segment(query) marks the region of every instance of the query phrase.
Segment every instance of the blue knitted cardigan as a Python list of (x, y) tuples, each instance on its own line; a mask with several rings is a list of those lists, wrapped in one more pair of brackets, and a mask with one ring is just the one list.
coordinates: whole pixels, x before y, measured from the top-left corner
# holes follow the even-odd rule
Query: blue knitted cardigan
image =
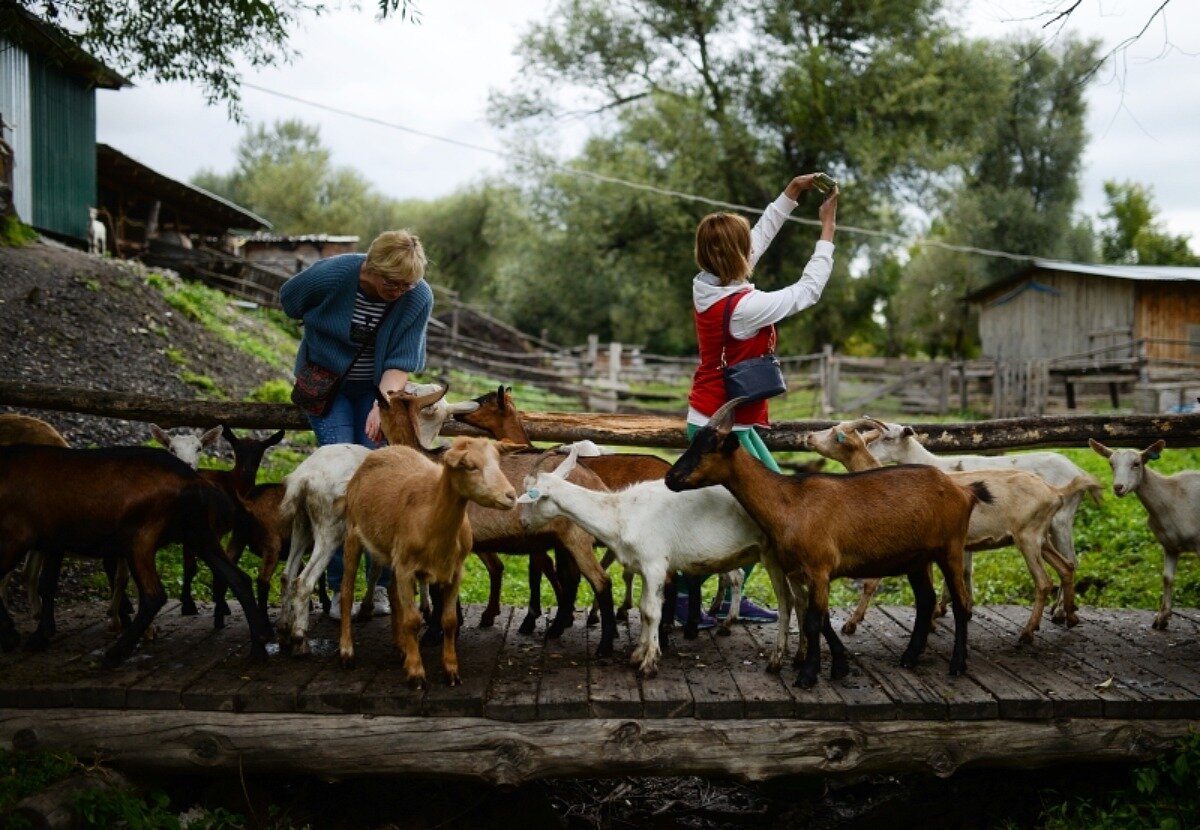
[[(280, 290), (281, 305), (287, 316), (304, 322), (304, 333), (295, 364), (296, 372), (309, 360), (332, 371), (343, 373), (348, 369), (360, 346), (350, 341), (350, 325), (364, 254), (353, 253), (339, 255), (320, 260), (288, 280)], [(426, 330), (433, 306), (433, 292), (423, 278), (401, 296), (376, 333), (374, 376), (378, 381), (385, 370), (392, 369), (414, 372), (424, 368), (426, 349)]]

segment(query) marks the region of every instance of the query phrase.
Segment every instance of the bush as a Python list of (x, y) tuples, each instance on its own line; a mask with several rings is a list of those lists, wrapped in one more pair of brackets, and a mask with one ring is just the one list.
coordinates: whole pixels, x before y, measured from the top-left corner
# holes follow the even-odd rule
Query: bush
[(37, 232), (14, 216), (2, 216), (0, 220), (0, 247), (21, 247), (34, 241), (38, 238)]

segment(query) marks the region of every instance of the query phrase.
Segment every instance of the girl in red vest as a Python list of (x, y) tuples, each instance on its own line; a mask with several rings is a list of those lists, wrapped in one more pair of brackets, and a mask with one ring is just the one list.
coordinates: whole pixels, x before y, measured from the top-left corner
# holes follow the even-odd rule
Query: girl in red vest
[[(721, 368), (722, 347), (729, 365), (764, 355), (775, 347), (775, 323), (816, 304), (832, 271), (838, 190), (834, 186), (820, 206), (821, 234), (814, 253), (797, 282), (778, 291), (760, 291), (749, 282), (753, 268), (796, 205), (801, 192), (813, 188), (817, 173), (794, 177), (779, 197), (769, 205), (752, 229), (744, 217), (729, 213), (712, 213), (702, 219), (696, 232), (695, 259), (701, 271), (693, 280), (694, 313), (700, 358), (690, 391), (687, 430), (689, 440), (727, 400)], [(780, 470), (754, 426), (768, 424), (768, 406), (765, 400), (739, 407), (735, 413), (735, 431), (742, 446), (776, 473)], [(743, 597), (739, 611), (741, 619), (753, 622), (773, 622), (778, 616)], [(682, 622), (686, 617), (686, 587), (680, 579), (677, 615)], [(702, 615), (702, 627), (713, 625), (713, 619)], [(723, 324), (730, 309), (728, 331)], [(744, 570), (748, 579), (751, 568)]]

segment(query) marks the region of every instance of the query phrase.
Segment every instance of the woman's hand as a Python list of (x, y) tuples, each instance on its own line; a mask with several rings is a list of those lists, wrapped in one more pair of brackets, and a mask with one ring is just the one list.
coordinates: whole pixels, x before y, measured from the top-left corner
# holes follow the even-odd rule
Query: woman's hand
[(836, 185), (828, 194), (819, 209), (819, 218), (822, 224), (821, 240), (832, 241), (836, 225), (836, 219), (839, 191)]
[(365, 425), (365, 430), (367, 437), (377, 444), (384, 443), (384, 437), (380, 425), (380, 415), (378, 403), (375, 403), (372, 408), (367, 417)]
[(801, 192), (814, 188), (814, 180), (818, 174), (811, 173), (794, 177), (785, 188), (784, 193), (793, 201), (797, 200)]

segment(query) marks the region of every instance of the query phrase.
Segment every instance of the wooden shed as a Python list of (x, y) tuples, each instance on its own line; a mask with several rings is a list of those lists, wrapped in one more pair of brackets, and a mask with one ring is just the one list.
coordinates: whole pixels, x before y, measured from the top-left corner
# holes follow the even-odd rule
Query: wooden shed
[(13, 204), (21, 220), (52, 236), (81, 242), (86, 240), (89, 220), (88, 208), (96, 206), (96, 88), (117, 89), (130, 84), (125, 78), (80, 49), (64, 31), (35, 17), (15, 4), (0, 2), (0, 114), (13, 130)]
[(1061, 358), (1106, 349), (1108, 358), (1135, 358), (1140, 343), (1150, 360), (1200, 361), (1200, 267), (1083, 264), (1039, 259), (1024, 271), (968, 295), (967, 300), (980, 306), (980, 336), (983, 355), (1001, 361), (1014, 361)]
[(280, 235), (259, 233), (239, 240), (242, 256), (247, 260), (291, 273), (299, 272), (317, 260), (339, 254), (357, 252), (360, 238), (355, 235), (310, 234), (298, 235)]

